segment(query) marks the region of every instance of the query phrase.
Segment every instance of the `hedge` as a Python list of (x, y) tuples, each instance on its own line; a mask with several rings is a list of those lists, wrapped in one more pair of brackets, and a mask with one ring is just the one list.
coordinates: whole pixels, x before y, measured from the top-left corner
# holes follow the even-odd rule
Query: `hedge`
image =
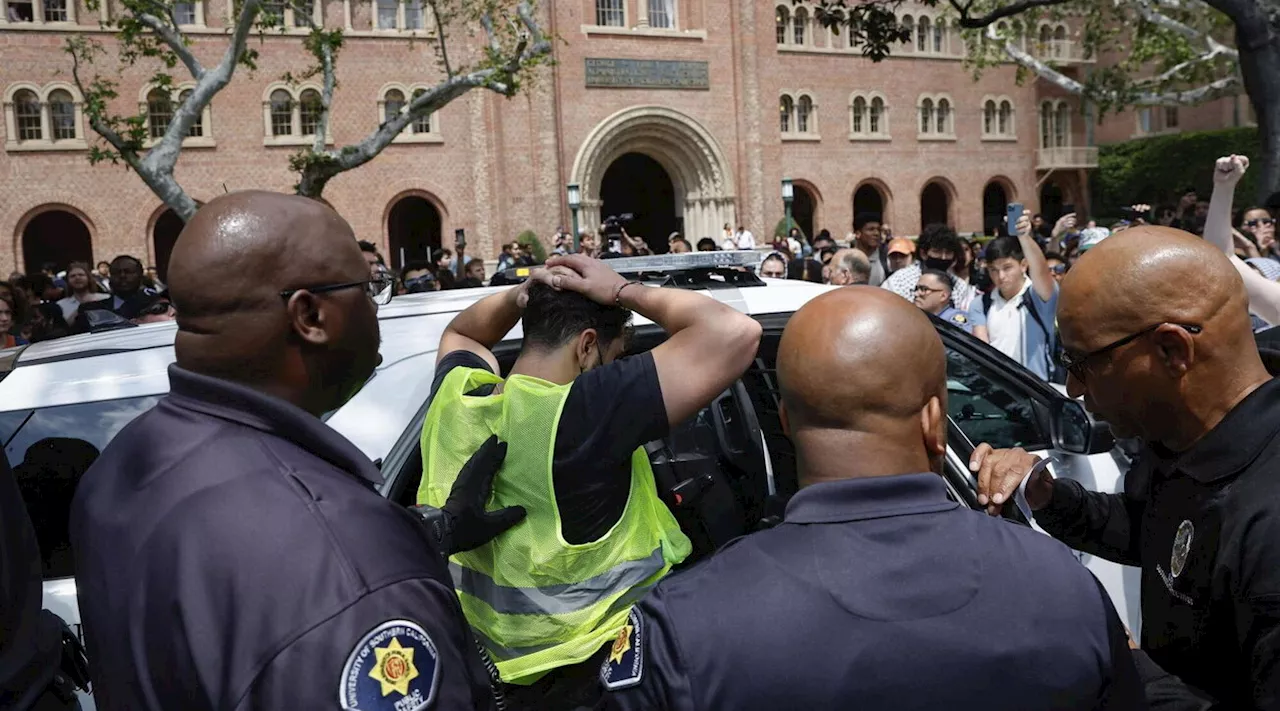
[[(1244, 127), (1221, 130), (1192, 132), (1147, 137), (1100, 147), (1098, 170), (1093, 173), (1091, 184), (1093, 211), (1095, 215), (1118, 216), (1122, 206), (1145, 202), (1155, 207), (1161, 204), (1175, 204), (1187, 187), (1194, 187), (1202, 200), (1207, 200), (1212, 192), (1213, 165), (1217, 158), (1235, 153), (1255, 159), (1261, 150), (1256, 127)], [(1257, 170), (1246, 174), (1237, 189), (1236, 206), (1241, 207), (1255, 202)]]

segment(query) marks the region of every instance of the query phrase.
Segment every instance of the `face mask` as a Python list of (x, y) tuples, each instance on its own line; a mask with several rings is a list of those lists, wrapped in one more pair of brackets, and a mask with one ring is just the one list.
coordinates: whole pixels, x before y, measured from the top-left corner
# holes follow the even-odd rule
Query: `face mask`
[(954, 259), (933, 258), (926, 256), (922, 264), (928, 269), (943, 271), (948, 270), (954, 262)]

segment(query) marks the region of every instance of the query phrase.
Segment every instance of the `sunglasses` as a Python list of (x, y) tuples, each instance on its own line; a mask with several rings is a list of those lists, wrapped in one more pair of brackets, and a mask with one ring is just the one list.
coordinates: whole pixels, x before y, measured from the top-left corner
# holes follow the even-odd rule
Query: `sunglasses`
[[(1153, 333), (1162, 326), (1170, 322), (1160, 322), (1147, 327), (1137, 332), (1088, 353), (1077, 355), (1064, 350), (1060, 355), (1060, 362), (1065, 369), (1081, 383), (1085, 382), (1086, 369), (1089, 361), (1097, 357), (1114, 351), (1138, 339)], [(1200, 334), (1203, 329), (1200, 325), (1173, 323), (1193, 335)]]
[(1053, 274), (1061, 275), (1067, 273), (1067, 266), (1063, 264), (1055, 265), (1049, 268)]
[(1243, 224), (1251, 228), (1256, 228), (1259, 226), (1270, 226), (1275, 224), (1275, 220), (1271, 218), (1262, 218), (1247, 221)]

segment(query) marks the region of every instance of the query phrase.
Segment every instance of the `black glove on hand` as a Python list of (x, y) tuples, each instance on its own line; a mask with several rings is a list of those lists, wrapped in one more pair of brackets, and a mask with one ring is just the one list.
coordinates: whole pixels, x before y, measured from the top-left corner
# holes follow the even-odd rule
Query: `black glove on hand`
[(485, 507), (492, 490), (493, 480), (505, 457), (508, 445), (492, 435), (471, 457), (459, 473), (444, 507), (437, 513), (428, 507), (414, 507), (416, 511), (424, 518), (446, 556), (470, 550), (483, 545), (523, 520), (526, 514), (524, 507), (516, 506), (487, 512)]

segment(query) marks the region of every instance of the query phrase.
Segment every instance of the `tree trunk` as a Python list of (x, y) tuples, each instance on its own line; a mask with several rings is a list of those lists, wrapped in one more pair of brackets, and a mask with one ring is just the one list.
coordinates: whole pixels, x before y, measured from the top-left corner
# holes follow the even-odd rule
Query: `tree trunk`
[(1254, 109), (1261, 146), (1260, 155), (1255, 157), (1258, 180), (1257, 202), (1261, 204), (1271, 196), (1280, 193), (1280, 26), (1269, 32), (1266, 16), (1259, 12), (1257, 19), (1262, 21), (1241, 22), (1237, 18), (1237, 44), (1239, 51), (1239, 62), (1244, 85)]

